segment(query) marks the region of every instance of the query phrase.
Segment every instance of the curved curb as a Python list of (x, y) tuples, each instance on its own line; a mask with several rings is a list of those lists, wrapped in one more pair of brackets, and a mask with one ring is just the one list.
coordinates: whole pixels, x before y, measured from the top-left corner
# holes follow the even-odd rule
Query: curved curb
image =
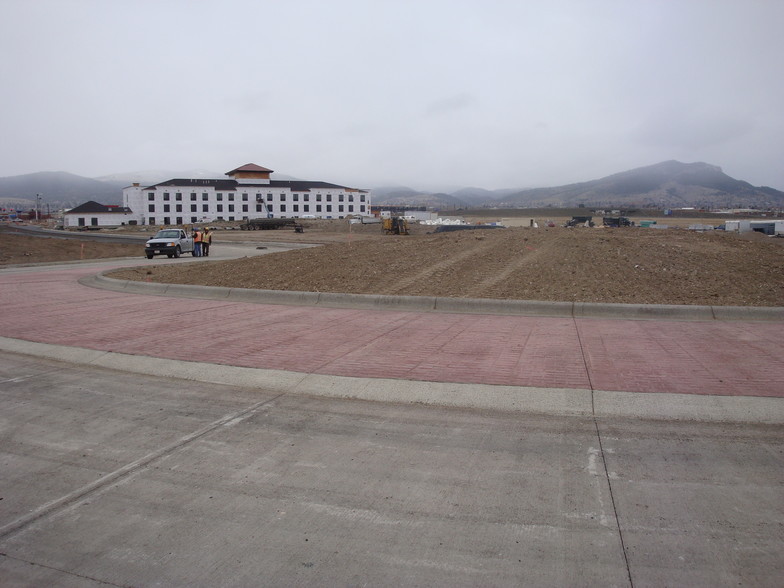
[(784, 321), (784, 307), (743, 307), (719, 306), (656, 305), (480, 299), (415, 296), (401, 296), (248, 289), (120, 280), (108, 277), (104, 274), (117, 269), (113, 269), (79, 279), (81, 285), (120, 292), (153, 295), (266, 304), (319, 306), (330, 308), (478, 314), (572, 318), (604, 318), (634, 320), (668, 320), (691, 321), (731, 320), (752, 321)]
[(636, 393), (632, 392), (558, 388), (545, 388), (435, 382), (334, 376), (269, 369), (251, 368), (147, 357), (0, 337), (0, 351), (15, 353), (80, 365), (146, 375), (265, 390), (271, 392), (342, 399), (411, 404), (556, 416), (573, 416), (581, 418), (637, 418), (649, 420), (687, 421), (784, 425), (784, 403), (781, 398)]

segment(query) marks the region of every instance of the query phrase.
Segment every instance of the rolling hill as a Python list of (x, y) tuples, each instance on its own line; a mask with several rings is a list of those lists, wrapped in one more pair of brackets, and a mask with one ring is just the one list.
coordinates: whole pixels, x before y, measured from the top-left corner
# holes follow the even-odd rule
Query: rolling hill
[(35, 207), (36, 195), (40, 194), (42, 203), (51, 205), (56, 208), (65, 207), (72, 207), (90, 200), (94, 200), (106, 204), (120, 204), (122, 199), (122, 187), (127, 184), (116, 182), (107, 182), (83, 177), (65, 172), (40, 172), (36, 173), (0, 178), (0, 200), (5, 205), (17, 205), (21, 208)]
[(767, 187), (757, 187), (724, 174), (720, 167), (704, 163), (683, 163), (676, 161), (668, 161), (615, 174), (596, 180), (561, 186), (520, 191), (495, 201), (496, 206), (530, 207), (547, 206), (581, 206), (592, 207), (609, 206), (665, 208), (685, 207), (770, 208), (784, 208), (784, 192)]

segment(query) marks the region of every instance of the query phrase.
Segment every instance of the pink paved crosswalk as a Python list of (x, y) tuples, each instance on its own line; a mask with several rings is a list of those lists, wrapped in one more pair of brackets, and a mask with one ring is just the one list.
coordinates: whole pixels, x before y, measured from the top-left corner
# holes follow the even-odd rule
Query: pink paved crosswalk
[(769, 396), (784, 397), (784, 324), (768, 322), (695, 322), (554, 318), (335, 309), (187, 299), (110, 292), (80, 285), (76, 280), (106, 268), (78, 266), (0, 273), (0, 336), (130, 354), (229, 365), (330, 375), (446, 382), (663, 393)]

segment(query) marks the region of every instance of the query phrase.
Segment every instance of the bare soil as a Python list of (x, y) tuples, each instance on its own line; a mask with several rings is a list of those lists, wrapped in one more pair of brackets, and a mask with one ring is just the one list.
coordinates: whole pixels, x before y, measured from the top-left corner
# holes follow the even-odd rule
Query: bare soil
[(99, 242), (88, 240), (67, 239), (47, 237), (30, 236), (3, 230), (0, 234), (0, 266), (19, 264), (45, 263), (134, 256), (139, 256), (143, 248), (139, 245)]
[(432, 228), (417, 227), (416, 234), (405, 236), (382, 236), (379, 226), (359, 229), (356, 234), (348, 233), (345, 221), (337, 232), (322, 230), (322, 235), (270, 232), (216, 232), (214, 247), (231, 240), (250, 237), (281, 241), (287, 239), (329, 243), (320, 247), (219, 262), (207, 261), (125, 269), (112, 273), (113, 278), (244, 288), (399, 295), (651, 304), (784, 306), (784, 239), (772, 238), (756, 233), (741, 235), (719, 231), (701, 233), (679, 229), (508, 228), (429, 234)]

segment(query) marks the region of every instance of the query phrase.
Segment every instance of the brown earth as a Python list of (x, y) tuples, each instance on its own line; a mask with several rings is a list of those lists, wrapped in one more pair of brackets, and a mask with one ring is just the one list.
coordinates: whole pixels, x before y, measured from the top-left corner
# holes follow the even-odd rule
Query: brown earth
[(432, 228), (417, 227), (418, 234), (406, 236), (382, 236), (378, 227), (364, 227), (355, 235), (347, 234), (345, 221), (337, 233), (295, 235), (276, 231), (216, 233), (214, 246), (239, 239), (295, 240), (329, 242), (320, 247), (219, 262), (177, 263), (121, 270), (111, 274), (114, 278), (244, 288), (400, 295), (653, 304), (784, 306), (784, 239), (770, 238), (757, 233), (741, 235), (721, 231), (702, 233), (677, 229), (507, 228), (427, 234)]
[(71, 261), (117, 257), (140, 256), (140, 245), (99, 242), (87, 240), (52, 238), (25, 235), (3, 230), (0, 234), (0, 266), (19, 264)]

